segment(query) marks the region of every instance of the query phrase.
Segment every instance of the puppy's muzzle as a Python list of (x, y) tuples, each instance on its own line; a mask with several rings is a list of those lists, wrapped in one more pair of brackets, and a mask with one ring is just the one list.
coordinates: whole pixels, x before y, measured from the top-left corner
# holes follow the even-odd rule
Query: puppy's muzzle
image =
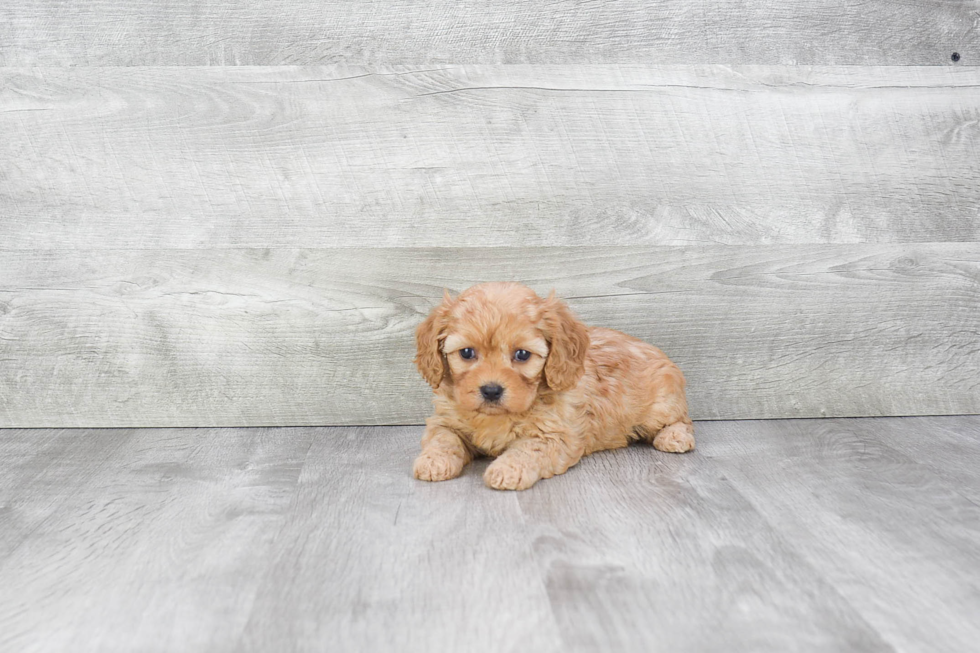
[(485, 401), (493, 403), (499, 402), (504, 392), (504, 388), (498, 384), (494, 383), (491, 383), (480, 386), (480, 393)]

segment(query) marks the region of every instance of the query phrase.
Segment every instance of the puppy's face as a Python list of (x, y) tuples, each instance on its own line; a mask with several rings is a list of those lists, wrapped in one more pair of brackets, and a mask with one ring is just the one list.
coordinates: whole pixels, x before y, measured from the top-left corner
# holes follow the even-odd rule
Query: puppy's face
[(466, 307), (444, 340), (443, 351), (451, 373), (455, 401), (463, 409), (489, 414), (518, 413), (528, 410), (535, 399), (549, 349), (545, 339), (533, 321), (527, 315), (485, 310), (485, 307)]
[(532, 406), (542, 385), (558, 390), (569, 389), (581, 377), (588, 337), (585, 327), (572, 316), (565, 305), (553, 297), (542, 299), (525, 286), (509, 283), (489, 283), (470, 288), (454, 300), (447, 296), (417, 331), (418, 354), (415, 361), (423, 375), (435, 389), (447, 382), (453, 399), (461, 409), (486, 414), (523, 413)]

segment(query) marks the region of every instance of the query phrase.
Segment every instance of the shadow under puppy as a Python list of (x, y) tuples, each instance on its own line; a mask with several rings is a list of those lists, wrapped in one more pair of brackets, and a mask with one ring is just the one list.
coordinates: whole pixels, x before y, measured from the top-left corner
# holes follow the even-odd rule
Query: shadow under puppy
[(682, 372), (659, 349), (619, 331), (583, 325), (553, 292), (544, 300), (522, 284), (497, 282), (472, 286), (454, 299), (446, 292), (443, 302), (418, 326), (416, 365), (434, 391), (434, 415), (427, 420), (421, 453), (414, 463), (414, 477), (430, 482), (456, 478), (476, 454), (497, 457), (486, 469), (484, 480), (491, 488), (517, 490), (529, 488), (538, 480), (562, 473), (592, 452), (626, 446), (632, 441), (645, 440), (661, 451), (682, 453), (694, 448), (693, 425), (689, 419)]

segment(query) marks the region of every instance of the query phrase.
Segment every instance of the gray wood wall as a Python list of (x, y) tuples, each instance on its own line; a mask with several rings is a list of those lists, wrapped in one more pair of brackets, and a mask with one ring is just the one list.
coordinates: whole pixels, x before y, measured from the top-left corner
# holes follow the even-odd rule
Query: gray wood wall
[(980, 413), (980, 2), (787, 1), (488, 3), (411, 2), (85, 2), (6, 3), (0, 10), (0, 427), (350, 424), (419, 423), (428, 412), (428, 389), (411, 367), (412, 330), (443, 293), (487, 279), (516, 279), (545, 293), (554, 286), (588, 322), (623, 329), (662, 347), (686, 370), (693, 415), (699, 419)]

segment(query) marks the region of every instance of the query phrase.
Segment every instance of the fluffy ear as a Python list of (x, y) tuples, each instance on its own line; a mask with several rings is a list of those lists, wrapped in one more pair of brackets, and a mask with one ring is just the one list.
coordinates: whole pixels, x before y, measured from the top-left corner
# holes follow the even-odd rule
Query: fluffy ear
[(549, 341), (549, 352), (544, 368), (546, 384), (555, 391), (567, 391), (577, 384), (584, 372), (584, 363), (590, 340), (586, 326), (576, 318), (566, 304), (555, 297), (554, 290), (544, 302), (542, 317), (546, 339)]
[(448, 321), (449, 310), (453, 300), (445, 290), (443, 300), (416, 329), (416, 337), (417, 352), (414, 361), (424, 379), (435, 389), (439, 387), (444, 377), (448, 372), (441, 349)]

